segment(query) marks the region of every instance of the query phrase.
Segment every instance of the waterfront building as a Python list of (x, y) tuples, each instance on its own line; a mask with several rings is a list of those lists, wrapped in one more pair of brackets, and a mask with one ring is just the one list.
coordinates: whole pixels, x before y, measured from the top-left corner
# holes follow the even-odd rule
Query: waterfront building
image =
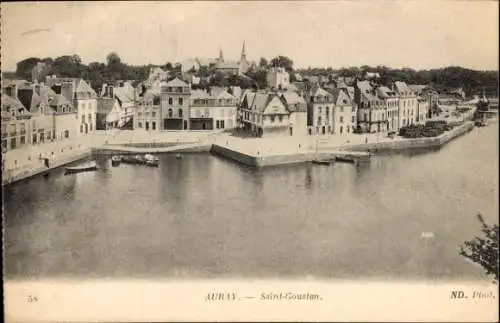
[(423, 124), (427, 121), (427, 117), (429, 113), (430, 102), (429, 98), (423, 97), (424, 96), (421, 96), (417, 97), (417, 120), (417, 124)]
[(43, 85), (35, 83), (35, 84), (28, 82), (16, 82), (9, 85), (11, 91), (11, 95), (19, 100), (27, 111), (31, 114), (31, 126), (26, 141), (32, 144), (42, 143), (46, 140), (52, 140), (54, 136), (54, 117), (52, 109), (49, 104), (47, 96), (41, 96), (41, 88)]
[(387, 128), (388, 126), (387, 132), (399, 132), (398, 124), (399, 125), (398, 117), (399, 119), (399, 98), (398, 94), (394, 91), (385, 86), (377, 87), (377, 92), (378, 96), (382, 101), (384, 108), (387, 112), (387, 122), (388, 120)]
[(368, 133), (386, 132), (388, 128), (387, 110), (383, 100), (379, 98), (375, 89), (369, 81), (357, 81), (355, 84), (355, 92), (354, 94), (355, 102), (358, 108), (357, 117), (357, 132)]
[(267, 83), (268, 87), (276, 89), (280, 89), (285, 88), (290, 84), (289, 79), (289, 75), (284, 68), (280, 67), (272, 67), (268, 70), (267, 75)]
[(162, 130), (189, 130), (189, 109), (190, 101), (189, 103), (191, 89), (189, 85), (176, 77), (172, 80), (168, 82), (161, 82), (161, 110)]
[(119, 115), (120, 113), (118, 104), (115, 108), (115, 101), (113, 97), (98, 97), (97, 101), (96, 124), (96, 130), (105, 130), (115, 128), (118, 126)]
[(348, 94), (347, 89), (335, 89), (332, 91), (333, 97), (334, 106), (333, 113), (333, 125), (332, 134), (337, 135), (347, 135), (353, 133), (356, 127), (357, 123), (357, 107), (354, 102)]
[(307, 103), (297, 92), (286, 91), (281, 94), (281, 98), (287, 107), (290, 112), (290, 135), (295, 136), (307, 136)]
[(418, 105), (416, 93), (412, 90), (408, 86), (405, 82), (397, 81), (394, 84), (394, 89), (399, 97), (399, 124), (398, 129), (408, 125), (417, 123), (417, 117)]
[(97, 102), (97, 94), (87, 82), (80, 78), (61, 78), (53, 76), (47, 76), (46, 81), (46, 85), (50, 87), (55, 93), (64, 96), (75, 108), (79, 122), (76, 124), (77, 128), (77, 134), (83, 135), (95, 132), (96, 128)]
[(334, 110), (335, 104), (333, 94), (316, 85), (306, 96), (308, 105), (308, 131), (309, 135), (322, 135), (333, 134)]
[[(129, 82), (117, 82), (115, 85), (111, 84), (103, 84), (101, 92), (99, 111), (101, 115), (106, 114), (106, 123), (107, 129), (112, 128), (121, 128), (129, 126), (133, 128), (133, 119), (135, 108), (135, 103), (136, 95), (135, 90)], [(102, 118), (100, 122), (102, 123)]]
[(246, 94), (241, 105), (241, 122), (244, 130), (258, 137), (268, 137), (288, 135), (290, 134), (290, 113), (286, 106), (277, 93), (266, 91), (259, 92), (251, 92)]
[(78, 135), (78, 129), (79, 121), (77, 118), (77, 110), (70, 100), (66, 99), (68, 95), (72, 95), (72, 85), (69, 83), (62, 87), (62, 94), (58, 94), (49, 87), (47, 86), (41, 86), (41, 96), (45, 99), (46, 98), (54, 114), (54, 139), (59, 140), (61, 139), (74, 138)]
[(2, 146), (2, 152), (4, 152), (18, 148), (29, 144), (29, 139), (31, 115), (29, 112), (17, 98), (8, 90), (3, 91), (1, 99), (1, 124)]
[(212, 95), (202, 90), (192, 90), (190, 98), (190, 130), (197, 130), (230, 129), (236, 127), (237, 121), (237, 109), (238, 99), (226, 91), (220, 92), (214, 95)]
[(134, 125), (133, 129), (143, 129), (147, 131), (159, 131), (161, 123), (161, 99), (160, 90), (157, 88), (150, 88), (139, 94), (137, 101), (137, 107), (134, 111), (134, 116), (133, 121)]

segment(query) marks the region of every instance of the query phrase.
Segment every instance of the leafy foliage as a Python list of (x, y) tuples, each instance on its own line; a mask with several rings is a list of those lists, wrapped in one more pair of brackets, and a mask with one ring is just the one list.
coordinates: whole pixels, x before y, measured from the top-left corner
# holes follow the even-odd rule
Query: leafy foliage
[(482, 226), (482, 236), (477, 237), (469, 241), (465, 241), (463, 245), (460, 248), (460, 254), (470, 260), (480, 265), (486, 271), (486, 275), (492, 276), (494, 281), (498, 282), (499, 269), (498, 267), (499, 263), (498, 242), (499, 226), (497, 225), (488, 225), (480, 214), (478, 214), (478, 218)]
[(273, 67), (283, 67), (288, 72), (292, 72), (293, 70), (293, 61), (289, 58), (285, 56), (280, 55), (276, 57), (272, 58), (269, 65)]

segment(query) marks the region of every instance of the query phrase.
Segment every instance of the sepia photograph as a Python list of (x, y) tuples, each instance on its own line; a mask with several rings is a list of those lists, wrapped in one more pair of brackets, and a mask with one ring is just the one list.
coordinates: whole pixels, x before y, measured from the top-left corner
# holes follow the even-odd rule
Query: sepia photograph
[(3, 269), (5, 322), (225, 321), (471, 321), (498, 321), (498, 199), (499, 1), (380, 1), (116, 1), (2, 2), (1, 7), (1, 90)]

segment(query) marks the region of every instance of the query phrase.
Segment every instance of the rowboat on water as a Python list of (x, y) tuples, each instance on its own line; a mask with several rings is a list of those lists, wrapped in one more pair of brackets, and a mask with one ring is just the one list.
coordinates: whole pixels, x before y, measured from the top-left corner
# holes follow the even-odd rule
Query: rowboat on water
[(117, 166), (121, 163), (122, 159), (120, 156), (114, 156), (111, 158), (111, 162), (113, 167)]
[(323, 160), (315, 159), (311, 161), (315, 164), (324, 165), (330, 165), (334, 163), (334, 160)]
[(145, 163), (145, 159), (144, 156), (140, 155), (136, 155), (135, 157), (136, 163), (140, 164), (144, 164)]
[(121, 158), (121, 162), (131, 164), (136, 164), (137, 162), (136, 158), (132, 156), (122, 156)]
[(144, 162), (147, 166), (151, 166), (158, 167), (159, 163), (159, 158), (151, 154), (146, 154), (144, 157)]
[(345, 155), (336, 155), (335, 158), (336, 161), (341, 162), (351, 163), (355, 163), (355, 159), (351, 156)]
[(94, 171), (98, 169), (97, 165), (95, 162), (91, 162), (89, 163), (81, 166), (73, 167), (66, 167), (65, 170), (65, 174), (71, 174), (83, 172)]

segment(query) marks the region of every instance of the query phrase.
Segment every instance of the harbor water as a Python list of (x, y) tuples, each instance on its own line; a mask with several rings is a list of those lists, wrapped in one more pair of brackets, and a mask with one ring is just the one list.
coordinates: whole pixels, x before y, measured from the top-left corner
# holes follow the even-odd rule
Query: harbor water
[(207, 154), (185, 154), (181, 160), (174, 155), (161, 155), (159, 167), (124, 164), (112, 168), (110, 159), (96, 160), (102, 170), (64, 176), (64, 169), (54, 170), (48, 178), (37, 177), (4, 187), (4, 273), (6, 279), (91, 278), (312, 278), (415, 280), (466, 280), (485, 279), (483, 270), (459, 255), (459, 244), (480, 234), (481, 227), (476, 215), (480, 212), (489, 223), (498, 222), (498, 123), (477, 128), (439, 149), (402, 152), (374, 157), (370, 162), (357, 165), (337, 163), (330, 166), (310, 164), (253, 169)]

